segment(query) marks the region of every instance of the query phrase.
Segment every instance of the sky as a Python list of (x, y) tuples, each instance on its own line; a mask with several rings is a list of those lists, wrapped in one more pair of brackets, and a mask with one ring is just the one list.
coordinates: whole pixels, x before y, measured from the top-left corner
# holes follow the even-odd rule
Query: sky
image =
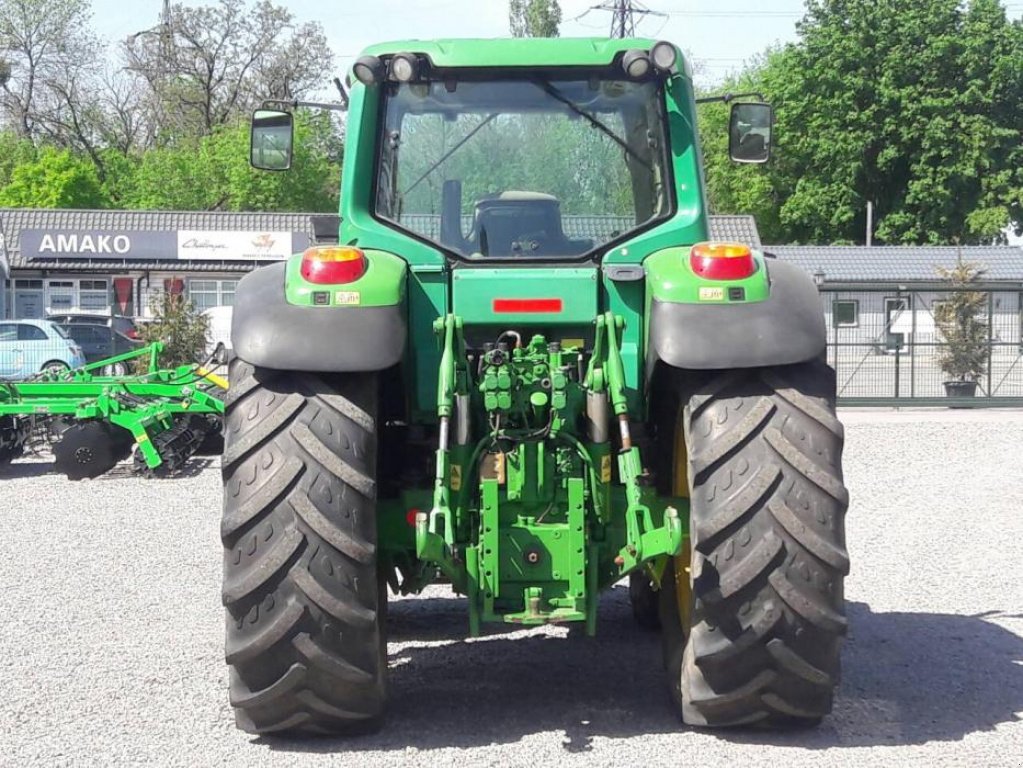
[[(644, 0), (645, 7), (666, 15), (647, 15), (638, 19), (637, 36), (670, 40), (691, 53), (697, 65), (698, 84), (709, 87), (772, 44), (796, 39), (795, 23), (802, 17), (803, 0)], [(455, 37), (499, 37), (508, 35), (508, 0), (310, 0), (274, 0), (292, 11), (297, 21), (320, 21), (338, 58), (339, 74), (346, 70), (360, 50), (370, 44), (393, 39)], [(92, 0), (94, 29), (107, 40), (116, 41), (157, 24), (163, 0)], [(609, 36), (611, 15), (608, 11), (589, 10), (604, 0), (560, 0), (563, 17), (561, 36)]]

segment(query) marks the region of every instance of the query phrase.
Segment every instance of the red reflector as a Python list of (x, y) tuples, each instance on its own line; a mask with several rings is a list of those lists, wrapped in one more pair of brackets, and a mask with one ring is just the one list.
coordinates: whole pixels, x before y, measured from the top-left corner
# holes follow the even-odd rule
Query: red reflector
[(357, 248), (345, 246), (338, 247), (311, 247), (304, 252), (301, 264), (301, 275), (307, 281), (318, 284), (339, 284), (350, 283), (362, 277), (366, 269), (366, 261), (364, 252)]
[(693, 246), (690, 256), (690, 264), (696, 274), (707, 279), (720, 280), (731, 280), (747, 278), (755, 272), (756, 264), (750, 249), (746, 245), (727, 243), (701, 243)]
[(492, 306), (493, 312), (498, 313), (560, 313), (563, 309), (563, 301), (559, 298), (549, 298), (547, 299), (494, 299)]
[(416, 527), (416, 520), (417, 516), (421, 511), (417, 508), (413, 508), (408, 511), (406, 517), (407, 524), (411, 527)]

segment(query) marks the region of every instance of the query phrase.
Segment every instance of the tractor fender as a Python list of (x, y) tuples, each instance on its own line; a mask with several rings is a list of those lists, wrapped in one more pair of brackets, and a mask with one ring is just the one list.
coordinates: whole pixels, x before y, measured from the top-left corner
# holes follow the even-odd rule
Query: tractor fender
[(384, 370), (402, 360), (406, 345), (407, 327), (404, 299), (395, 305), (375, 306), (305, 306), (288, 303), (285, 290), (287, 264), (281, 263), (254, 270), (241, 280), (236, 290), (231, 332), (232, 347), (235, 355), (254, 366), (286, 370), (321, 372), (350, 372)]
[(799, 267), (774, 259), (764, 261), (768, 273), (769, 293), (765, 300), (745, 303), (708, 304), (659, 301), (655, 290), (650, 303), (646, 368), (649, 381), (658, 362), (681, 369), (733, 369), (792, 364), (817, 358), (826, 351), (826, 332), (819, 293), (812, 279)]

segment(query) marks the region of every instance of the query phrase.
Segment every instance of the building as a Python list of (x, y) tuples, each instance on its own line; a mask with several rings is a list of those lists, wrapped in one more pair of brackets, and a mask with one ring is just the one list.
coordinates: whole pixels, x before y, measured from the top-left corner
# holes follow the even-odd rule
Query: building
[[(100, 311), (133, 316), (148, 316), (151, 296), (162, 291), (185, 294), (201, 310), (232, 304), (236, 283), (246, 272), (305, 249), (315, 238), (336, 237), (337, 217), (317, 214), (27, 209), (0, 209), (0, 277), (5, 287), (0, 298), (0, 318), (39, 318), (51, 313), (73, 311)], [(720, 216), (711, 218), (711, 237), (760, 244), (753, 216)], [(587, 217), (566, 217), (566, 226), (583, 233)], [(2, 274), (4, 262), (9, 263), (9, 274)]]
[(767, 251), (804, 269), (819, 285), (828, 338), (828, 359), (838, 373), (839, 398), (943, 398), (945, 377), (936, 363), (947, 343), (935, 322), (936, 308), (954, 293), (941, 278), (937, 267), (953, 268), (961, 257), (986, 269), (980, 281), (970, 289), (982, 292), (987, 309), (981, 318), (988, 327), (988, 367), (978, 390), (989, 397), (1023, 397), (1023, 248), (1011, 246), (956, 247), (952, 246), (766, 246)]
[(105, 311), (132, 316), (146, 316), (151, 295), (160, 291), (185, 294), (201, 309), (232, 304), (234, 289), (241, 276), (255, 267), (281, 259), (308, 246), (313, 237), (313, 220), (308, 214), (0, 209), (0, 232), (3, 238), (2, 256), (9, 265), (5, 293), (5, 317), (38, 318), (57, 311)]

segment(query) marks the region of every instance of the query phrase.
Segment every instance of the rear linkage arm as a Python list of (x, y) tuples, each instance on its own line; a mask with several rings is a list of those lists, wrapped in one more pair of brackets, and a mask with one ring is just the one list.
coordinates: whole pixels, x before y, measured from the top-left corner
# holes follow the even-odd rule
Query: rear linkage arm
[(625, 391), (625, 374), (618, 343), (618, 332), (624, 328), (624, 319), (608, 311), (597, 318), (594, 352), (585, 381), (587, 388), (596, 391), (607, 390), (612, 407), (618, 422), (621, 446), (618, 458), (619, 477), (625, 489), (627, 503), (625, 512), (626, 542), (614, 560), (622, 576), (656, 557), (676, 554), (680, 549), (683, 537), (682, 523), (676, 509), (669, 507), (664, 510), (663, 526), (655, 526), (650, 508), (643, 502), (639, 479), (643, 473), (642, 462), (639, 450), (632, 442)]

